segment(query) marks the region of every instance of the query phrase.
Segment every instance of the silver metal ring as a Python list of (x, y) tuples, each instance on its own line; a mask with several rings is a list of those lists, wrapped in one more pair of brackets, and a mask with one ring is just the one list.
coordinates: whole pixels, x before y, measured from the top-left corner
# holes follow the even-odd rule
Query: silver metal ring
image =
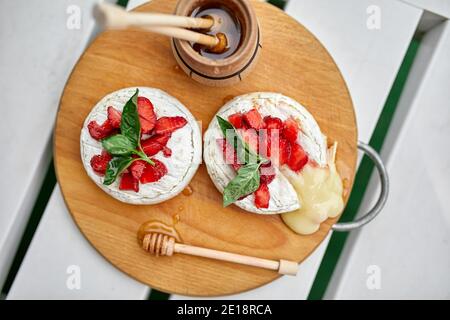
[(372, 209), (368, 211), (365, 215), (358, 219), (352, 222), (337, 223), (333, 225), (332, 230), (341, 232), (346, 231), (350, 231), (361, 227), (365, 225), (375, 218), (379, 214), (383, 208), (385, 204), (388, 197), (389, 189), (389, 180), (387, 171), (378, 153), (371, 147), (369, 145), (359, 141), (358, 144), (358, 148), (366, 154), (374, 163), (380, 177), (381, 189), (380, 195), (376, 203)]

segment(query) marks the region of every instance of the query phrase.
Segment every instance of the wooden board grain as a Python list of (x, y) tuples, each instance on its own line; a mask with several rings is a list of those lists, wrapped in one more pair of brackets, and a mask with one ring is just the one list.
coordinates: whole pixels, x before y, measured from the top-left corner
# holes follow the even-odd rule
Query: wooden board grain
[[(102, 255), (122, 271), (158, 290), (185, 295), (208, 296), (231, 294), (255, 288), (276, 279), (279, 275), (275, 272), (183, 255), (159, 258), (150, 256), (138, 246), (136, 232), (141, 224), (149, 220), (158, 220), (175, 226), (185, 243), (267, 258), (303, 261), (323, 240), (336, 219), (328, 219), (315, 234), (307, 236), (297, 235), (286, 227), (278, 215), (265, 216), (248, 213), (234, 206), (222, 209), (222, 196), (215, 188), (202, 164), (191, 183), (192, 195), (180, 195), (162, 204), (150, 206), (135, 206), (122, 203), (110, 197), (96, 186), (84, 171), (80, 157), (79, 138), (83, 122), (93, 106), (106, 94), (124, 87), (143, 86), (160, 88), (174, 96), (187, 106), (202, 125), (204, 131), (215, 113), (226, 101), (238, 95), (256, 91), (269, 91), (280, 92), (297, 100), (311, 112), (330, 141), (339, 141), (337, 164), (346, 188), (346, 201), (353, 182), (356, 162), (357, 130), (352, 102), (345, 83), (335, 63), (322, 45), (307, 29), (278, 9), (266, 3), (255, 1), (254, 5), (262, 31), (263, 45), (259, 62), (254, 71), (242, 82), (232, 87), (221, 88), (205, 87), (189, 79), (177, 65), (172, 55), (169, 39), (158, 35), (137, 31), (108, 31), (100, 34), (82, 56), (68, 81), (60, 103), (55, 132), (55, 160), (58, 179), (68, 208), (83, 234)], [(174, 12), (175, 0), (154, 0), (149, 4), (139, 7), (137, 11)]]

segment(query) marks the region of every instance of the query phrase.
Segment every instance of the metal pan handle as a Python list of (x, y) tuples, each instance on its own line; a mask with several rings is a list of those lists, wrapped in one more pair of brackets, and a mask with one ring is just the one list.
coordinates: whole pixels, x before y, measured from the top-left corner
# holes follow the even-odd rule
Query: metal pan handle
[(389, 180), (387, 171), (378, 153), (371, 147), (369, 145), (359, 141), (358, 144), (358, 148), (366, 154), (374, 163), (379, 175), (380, 179), (381, 187), (381, 191), (378, 199), (376, 203), (373, 208), (360, 218), (352, 222), (337, 223), (333, 225), (332, 230), (341, 232), (350, 231), (361, 227), (368, 223), (372, 220), (380, 213), (384, 206), (386, 202), (388, 196), (389, 190)]

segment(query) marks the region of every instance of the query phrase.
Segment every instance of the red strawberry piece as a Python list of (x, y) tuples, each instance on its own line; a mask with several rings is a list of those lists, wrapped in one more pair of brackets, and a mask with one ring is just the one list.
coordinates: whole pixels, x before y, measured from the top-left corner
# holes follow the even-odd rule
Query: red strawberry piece
[(112, 159), (111, 155), (104, 150), (103, 150), (101, 154), (93, 156), (90, 161), (91, 166), (95, 172), (101, 175), (104, 175), (107, 169), (108, 164), (111, 159)]
[(271, 158), (276, 164), (280, 166), (286, 164), (288, 161), (290, 153), (290, 145), (288, 141), (285, 138), (279, 137), (278, 141), (278, 145), (276, 142), (272, 141), (271, 144)]
[(281, 130), (283, 127), (283, 123), (281, 119), (276, 117), (267, 116), (263, 118), (265, 125), (266, 129), (271, 130), (276, 129)]
[(272, 167), (271, 162), (267, 162), (269, 163), (263, 164), (261, 165), (260, 170), (260, 183), (264, 183), (268, 185), (269, 184), (274, 180), (275, 176), (275, 170), (273, 166)]
[(289, 143), (286, 139), (282, 138), (280, 138), (279, 145), (279, 165), (283, 165), (287, 163), (290, 155), (291, 149), (291, 147)]
[(166, 145), (169, 140), (171, 136), (171, 134), (169, 133), (167, 134), (157, 134), (151, 137), (155, 141), (159, 143), (164, 146)]
[(289, 158), (288, 162), (288, 166), (294, 171), (299, 171), (307, 164), (308, 160), (308, 156), (300, 145), (296, 143), (292, 144), (291, 145), (291, 149)]
[(112, 155), (109, 154), (106, 150), (102, 150), (101, 156), (105, 158), (105, 160), (106, 158), (108, 162), (112, 159)]
[(259, 140), (260, 144), (259, 148), (259, 152), (262, 156), (267, 157), (271, 157), (273, 153), (271, 149), (274, 149), (276, 154), (278, 152), (280, 133), (278, 129), (261, 129), (263, 130), (259, 130)]
[(156, 154), (163, 149), (164, 146), (159, 143), (155, 141), (150, 138), (145, 140), (141, 143), (142, 149), (147, 156), (152, 156)]
[(255, 194), (255, 204), (257, 208), (268, 208), (269, 206), (270, 195), (269, 190), (267, 184), (261, 182), (259, 188), (255, 191), (254, 196)]
[(160, 161), (156, 159), (152, 159), (156, 165), (152, 167), (159, 173), (161, 179), (164, 175), (166, 175), (168, 171), (166, 167), (163, 162)]
[(231, 165), (236, 172), (241, 166), (238, 161), (236, 152), (235, 151), (233, 147), (227, 142), (225, 138), (220, 138), (222, 139), (217, 139), (217, 142), (220, 148), (222, 149), (224, 158), (225, 159), (225, 163)]
[(273, 167), (272, 166), (272, 165), (271, 161), (267, 161), (267, 162), (262, 163), (260, 167), (263, 168)]
[(166, 146), (163, 146), (163, 155), (166, 157), (171, 157), (172, 153), (172, 150)]
[(146, 165), (146, 162), (142, 160), (135, 160), (130, 166), (130, 171), (135, 180), (139, 180), (142, 175)]
[(184, 127), (187, 123), (187, 121), (185, 118), (178, 116), (174, 116), (176, 117), (162, 117), (157, 120), (155, 128), (155, 133), (158, 134), (169, 134), (180, 128)]
[(244, 125), (243, 120), (243, 116), (241, 112), (233, 114), (228, 117), (228, 121), (236, 128), (238, 129), (243, 127)]
[(161, 161), (152, 158), (151, 160), (156, 164), (152, 165), (148, 163), (147, 162), (144, 171), (141, 177), (140, 178), (140, 182), (144, 184), (146, 183), (155, 182), (161, 179), (168, 172), (166, 166)]
[(282, 132), (282, 136), (288, 140), (289, 142), (294, 143), (296, 142), (299, 131), (299, 128), (297, 123), (294, 119), (290, 118), (288, 118), (284, 123)]
[(111, 106), (109, 106), (107, 110), (108, 120), (112, 127), (118, 129), (120, 128), (121, 120), (122, 113)]
[(154, 110), (153, 106), (150, 100), (144, 97), (138, 97), (137, 101), (137, 105), (139, 117), (140, 118), (141, 130), (144, 133), (149, 133), (155, 126), (157, 119)]
[(255, 129), (239, 129), (238, 132), (241, 136), (242, 140), (247, 143), (251, 150), (255, 152), (258, 152), (259, 148), (259, 137)]
[(271, 141), (270, 133), (266, 130), (259, 130), (259, 144), (258, 153), (264, 157), (270, 157)]
[(127, 172), (122, 174), (120, 183), (119, 188), (121, 190), (131, 190), (137, 192), (139, 191), (139, 180), (134, 177), (131, 172)]
[(107, 120), (101, 125), (100, 125), (95, 121), (91, 121), (88, 125), (88, 129), (90, 134), (93, 139), (99, 140), (103, 139), (109, 136), (114, 133), (114, 129), (111, 124), (109, 120)]
[(152, 156), (156, 154), (164, 148), (170, 138), (170, 134), (160, 134), (162, 135), (156, 134), (158, 135), (154, 135), (149, 138), (145, 140), (141, 140), (141, 146), (144, 152), (147, 156)]
[(256, 109), (251, 109), (251, 110), (245, 113), (243, 117), (245, 121), (249, 126), (250, 127), (257, 130), (264, 128), (264, 124), (265, 125), (261, 115), (260, 114)]

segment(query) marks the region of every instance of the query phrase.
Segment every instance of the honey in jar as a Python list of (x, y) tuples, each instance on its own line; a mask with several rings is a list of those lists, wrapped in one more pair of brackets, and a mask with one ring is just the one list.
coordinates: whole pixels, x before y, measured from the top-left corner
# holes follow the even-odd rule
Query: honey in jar
[(206, 34), (215, 36), (219, 33), (222, 33), (226, 36), (228, 43), (226, 50), (221, 53), (215, 53), (210, 51), (206, 46), (199, 44), (191, 44), (194, 50), (198, 52), (200, 55), (213, 60), (224, 59), (234, 54), (238, 49), (241, 42), (241, 25), (239, 21), (232, 13), (229, 9), (221, 5), (215, 5), (212, 3), (205, 6), (199, 7), (194, 10), (191, 15), (192, 17), (209, 18), (214, 19), (214, 24), (212, 28), (203, 32)]

